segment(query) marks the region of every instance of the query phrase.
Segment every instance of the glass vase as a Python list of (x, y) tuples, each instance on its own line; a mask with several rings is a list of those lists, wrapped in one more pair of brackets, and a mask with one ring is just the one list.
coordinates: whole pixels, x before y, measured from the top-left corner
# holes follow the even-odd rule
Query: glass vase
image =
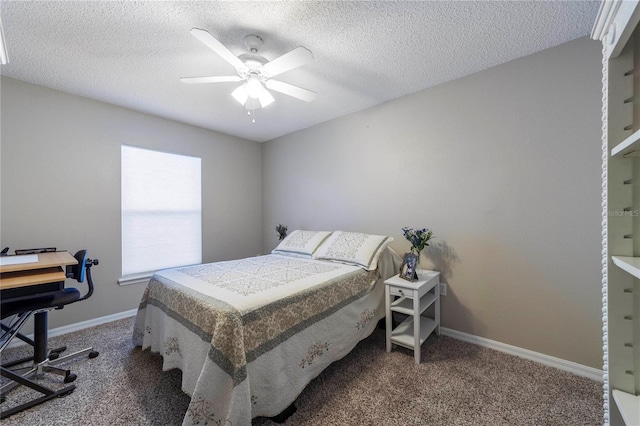
[(417, 252), (416, 254), (417, 256), (417, 258), (415, 270), (419, 280), (421, 278), (423, 270), (421, 266), (421, 252)]

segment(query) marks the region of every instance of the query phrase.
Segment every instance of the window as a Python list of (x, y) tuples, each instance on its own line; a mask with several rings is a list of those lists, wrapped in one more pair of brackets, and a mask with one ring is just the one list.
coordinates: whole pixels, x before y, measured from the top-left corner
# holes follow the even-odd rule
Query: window
[(123, 145), (121, 149), (121, 204), (122, 226), (122, 276), (147, 275), (156, 270), (178, 266), (201, 263), (202, 257), (201, 208), (201, 158), (167, 153)]

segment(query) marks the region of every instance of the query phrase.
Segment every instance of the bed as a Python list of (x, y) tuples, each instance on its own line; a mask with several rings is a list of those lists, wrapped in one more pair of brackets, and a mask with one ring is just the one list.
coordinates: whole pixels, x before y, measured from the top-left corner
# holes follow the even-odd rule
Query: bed
[(269, 255), (237, 260), (170, 269), (154, 274), (141, 300), (134, 327), (134, 344), (163, 356), (163, 370), (178, 368), (182, 371), (182, 390), (192, 398), (182, 424), (250, 425), (252, 418), (260, 416), (275, 417), (292, 404), (306, 385), (329, 365), (349, 353), (359, 341), (370, 335), (384, 314), (383, 281), (398, 272), (401, 258), (387, 247), (392, 238), (358, 233), (294, 231)]

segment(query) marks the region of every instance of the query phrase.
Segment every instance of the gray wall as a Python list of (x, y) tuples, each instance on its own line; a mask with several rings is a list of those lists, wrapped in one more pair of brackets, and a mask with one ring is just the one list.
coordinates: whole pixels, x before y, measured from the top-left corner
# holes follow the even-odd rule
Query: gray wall
[(391, 245), (402, 254), (410, 247), (400, 233), (403, 226), (431, 227), (439, 238), (423, 259), (424, 266), (440, 270), (451, 289), (443, 301), (443, 326), (595, 367), (601, 368), (600, 223), (600, 48), (597, 42), (582, 39), (274, 140), (259, 144), (3, 77), (1, 82), (0, 183), (0, 245), (15, 248), (53, 245), (73, 252), (84, 247), (102, 263), (93, 270), (97, 287), (94, 298), (50, 315), (51, 326), (56, 327), (136, 308), (145, 285), (117, 286), (120, 273), (120, 147), (122, 143), (200, 156), (203, 162), (203, 261), (213, 261), (250, 256), (271, 250), (277, 243), (275, 224), (284, 223), (291, 229), (344, 229), (392, 235), (397, 240)]
[(274, 227), (280, 222), (294, 229), (350, 230), (391, 235), (397, 240), (391, 246), (403, 254), (410, 246), (401, 233), (402, 226), (431, 227), (438, 239), (423, 259), (423, 266), (443, 271), (443, 282), (449, 283), (449, 294), (442, 299), (442, 326), (598, 368), (602, 366), (600, 270), (600, 149), (601, 59), (599, 43), (584, 38), (442, 85), (267, 142), (263, 145), (264, 252), (278, 244)]
[(120, 190), (120, 145), (127, 144), (202, 157), (203, 261), (213, 261), (252, 256), (260, 252), (262, 243), (261, 146), (256, 143), (15, 80), (2, 77), (1, 84), (1, 174), (0, 245), (21, 248), (52, 246), (71, 251), (87, 248), (90, 256), (100, 260), (100, 265), (92, 269), (97, 289), (92, 299), (50, 314), (50, 326), (56, 327), (137, 308), (145, 285), (118, 286), (117, 281), (121, 273)]

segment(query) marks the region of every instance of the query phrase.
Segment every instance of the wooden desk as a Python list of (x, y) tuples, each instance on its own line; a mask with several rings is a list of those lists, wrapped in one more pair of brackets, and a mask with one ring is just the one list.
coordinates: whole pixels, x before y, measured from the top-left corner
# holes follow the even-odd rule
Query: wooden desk
[[(66, 266), (79, 264), (75, 257), (66, 251), (62, 252), (37, 253), (37, 261), (26, 263), (5, 264), (0, 266), (0, 298), (3, 306), (14, 304), (33, 299), (44, 298), (49, 303), (47, 298), (64, 292), (66, 276)], [(17, 333), (29, 316), (34, 314), (33, 362), (31, 370), (26, 373), (18, 373), (18, 370), (10, 370), (9, 367), (31, 359), (25, 359), (0, 366), (1, 376), (10, 380), (0, 388), (3, 395), (17, 385), (22, 384), (42, 394), (42, 396), (8, 409), (3, 406), (0, 415), (1, 419), (54, 398), (64, 396), (70, 393), (76, 388), (74, 384), (55, 391), (32, 381), (29, 377), (45, 372), (51, 372), (65, 375), (65, 384), (75, 380), (75, 375), (70, 375), (70, 370), (66, 370), (55, 367), (49, 358), (47, 345), (48, 335), (48, 310), (56, 306), (39, 304), (45, 308), (29, 307), (27, 303), (25, 309), (30, 309), (16, 314), (18, 319), (5, 334), (10, 333)], [(5, 341), (0, 350), (4, 348), (9, 341)], [(65, 349), (62, 348), (54, 352), (59, 353)], [(63, 361), (65, 357), (57, 359)], [(20, 260), (33, 260), (26, 258)]]
[(77, 260), (69, 252), (63, 251), (58, 252), (38, 253), (38, 262), (25, 263), (9, 265), (0, 265), (0, 290), (64, 281), (66, 278), (65, 266), (77, 264)]

